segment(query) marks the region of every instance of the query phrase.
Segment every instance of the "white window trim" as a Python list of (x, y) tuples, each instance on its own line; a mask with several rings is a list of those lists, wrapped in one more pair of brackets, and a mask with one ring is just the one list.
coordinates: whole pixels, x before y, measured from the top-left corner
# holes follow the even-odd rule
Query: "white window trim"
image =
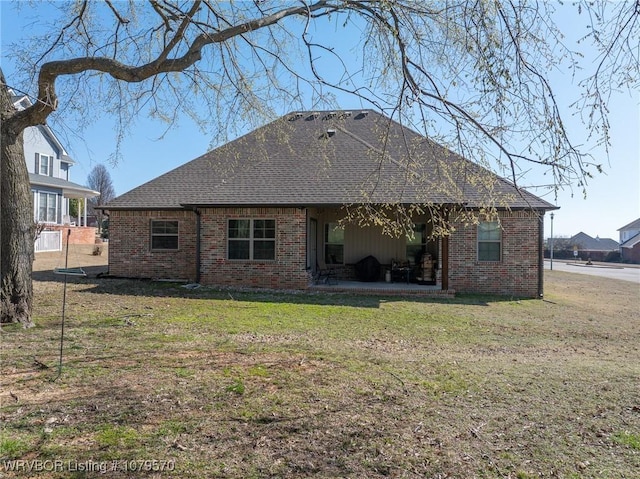
[[(476, 242), (477, 246), (476, 250), (477, 254), (477, 261), (484, 263), (497, 263), (502, 261), (503, 247), (503, 239), (501, 223), (498, 221), (481, 221), (477, 228), (477, 235)], [(499, 259), (496, 260), (492, 259), (480, 259), (480, 243), (497, 243), (499, 246)], [(484, 223), (495, 223), (497, 227), (500, 234), (499, 239), (495, 240), (480, 240), (480, 225)]]
[[(46, 154), (39, 154), (39, 158), (38, 165), (39, 169), (38, 174), (44, 176), (53, 176), (53, 164), (54, 158), (52, 155)], [(47, 157), (47, 164), (46, 173), (42, 173), (43, 161), (43, 157)]]
[[(35, 216), (36, 222), (40, 223), (53, 224), (57, 224), (58, 216), (58, 194), (50, 192), (44, 191), (38, 191), (34, 193), (36, 199)], [(40, 214), (41, 199), (42, 195), (46, 195), (47, 199), (47, 203), (45, 207), (45, 218), (49, 217), (48, 216), (49, 208), (48, 200), (52, 195), (54, 198), (54, 220), (41, 219)]]
[[(248, 261), (271, 262), (275, 261), (277, 256), (276, 238), (277, 234), (277, 222), (275, 218), (229, 218), (227, 221), (226, 236), (227, 234), (227, 249), (226, 256), (228, 261)], [(271, 259), (254, 259), (254, 241), (271, 241), (274, 245), (274, 257)], [(274, 238), (254, 238), (254, 221), (274, 221)], [(233, 221), (244, 221), (250, 221), (249, 228), (249, 238), (230, 238), (229, 234), (230, 222)], [(230, 243), (233, 241), (249, 241), (249, 258), (238, 259), (229, 257), (230, 247)]]

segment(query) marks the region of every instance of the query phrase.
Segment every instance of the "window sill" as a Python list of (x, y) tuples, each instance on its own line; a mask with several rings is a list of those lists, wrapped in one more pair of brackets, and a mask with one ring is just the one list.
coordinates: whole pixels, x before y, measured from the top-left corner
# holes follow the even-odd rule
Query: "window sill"
[(228, 262), (241, 263), (252, 263), (256, 264), (267, 263), (274, 263), (278, 260), (276, 259), (235, 259), (227, 258), (224, 260)]

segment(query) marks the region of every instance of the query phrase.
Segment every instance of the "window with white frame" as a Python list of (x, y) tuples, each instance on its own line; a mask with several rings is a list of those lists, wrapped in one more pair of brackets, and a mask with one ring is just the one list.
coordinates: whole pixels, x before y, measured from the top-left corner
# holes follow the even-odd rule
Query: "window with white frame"
[(58, 196), (54, 193), (50, 193), (40, 192), (37, 197), (38, 201), (38, 208), (37, 221), (40, 222), (55, 223), (57, 220), (57, 204)]
[(39, 156), (39, 174), (48, 176), (52, 176), (53, 160), (53, 156), (41, 154)]
[(501, 230), (500, 223), (496, 221), (490, 222), (480, 222), (478, 226), (478, 261), (501, 261)]
[(151, 250), (178, 250), (179, 244), (179, 223), (175, 220), (151, 220)]
[(426, 249), (426, 224), (415, 224), (413, 227), (413, 237), (406, 240), (406, 259), (414, 264), (418, 264), (422, 259), (423, 254)]
[(345, 230), (336, 223), (334, 222), (325, 224), (325, 262), (335, 264), (344, 264), (344, 236)]
[(275, 235), (276, 227), (274, 219), (230, 219), (228, 222), (228, 259), (237, 260), (275, 260)]

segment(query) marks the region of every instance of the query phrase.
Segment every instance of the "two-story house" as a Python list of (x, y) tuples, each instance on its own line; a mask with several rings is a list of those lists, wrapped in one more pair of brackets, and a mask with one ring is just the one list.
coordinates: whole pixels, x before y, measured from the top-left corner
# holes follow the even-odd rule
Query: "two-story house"
[[(86, 199), (97, 197), (100, 193), (70, 181), (70, 169), (74, 162), (70, 157), (62, 144), (50, 128), (46, 124), (27, 128), (24, 132), (24, 149), (31, 189), (33, 196), (33, 209), (34, 221), (44, 227), (35, 244), (36, 251), (56, 251), (62, 248), (62, 229), (73, 226), (74, 232), (72, 242), (77, 243), (83, 242), (94, 243), (95, 228), (86, 228), (87, 220)], [(77, 218), (71, 218), (69, 211), (69, 202), (71, 198), (83, 199), (84, 208)], [(23, 109), (32, 104), (27, 96), (18, 96), (13, 94), (13, 103), (16, 108)]]
[(622, 261), (633, 263), (640, 263), (640, 217), (634, 221), (624, 226), (618, 230), (620, 235), (620, 252)]

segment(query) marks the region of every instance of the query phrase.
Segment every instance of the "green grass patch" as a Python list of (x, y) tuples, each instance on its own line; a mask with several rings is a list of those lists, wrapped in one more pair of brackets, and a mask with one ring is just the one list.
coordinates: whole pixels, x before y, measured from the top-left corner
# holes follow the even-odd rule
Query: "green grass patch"
[(544, 286), (553, 302), (470, 295), (442, 301), (335, 294), (299, 294), (217, 291), (205, 288), (189, 291), (175, 285), (117, 280), (87, 280), (69, 285), (63, 374), (55, 381), (59, 342), (59, 308), (49, 299), (58, 282), (36, 282), (36, 328), (2, 327), (0, 413), (3, 429), (2, 457), (86, 460), (143, 459), (175, 462), (175, 471), (162, 470), (162, 477), (190, 478), (211, 477), (481, 477), (577, 477), (589, 479), (633, 477), (640, 468), (639, 440), (640, 418), (636, 410), (640, 324), (631, 320), (637, 311), (637, 288), (632, 283), (604, 282), (554, 272)]
[(227, 386), (226, 389), (227, 392), (234, 393), (238, 395), (241, 395), (245, 393), (245, 385), (243, 380), (238, 378), (239, 379), (234, 380), (233, 383)]
[(195, 375), (194, 371), (188, 368), (183, 367), (179, 367), (175, 369), (175, 373), (177, 377), (182, 378), (191, 378)]
[(135, 429), (126, 426), (112, 425), (107, 424), (101, 427), (99, 431), (96, 432), (95, 439), (99, 447), (104, 448), (116, 448), (118, 447), (131, 448), (139, 444), (141, 436)]
[(626, 432), (622, 432), (616, 433), (613, 437), (614, 441), (619, 444), (623, 445), (636, 450), (640, 450), (640, 433), (631, 433), (624, 431)]
[(15, 438), (7, 437), (3, 432), (0, 436), (0, 459), (7, 460), (18, 459), (28, 452), (31, 448), (30, 441), (23, 438)]

